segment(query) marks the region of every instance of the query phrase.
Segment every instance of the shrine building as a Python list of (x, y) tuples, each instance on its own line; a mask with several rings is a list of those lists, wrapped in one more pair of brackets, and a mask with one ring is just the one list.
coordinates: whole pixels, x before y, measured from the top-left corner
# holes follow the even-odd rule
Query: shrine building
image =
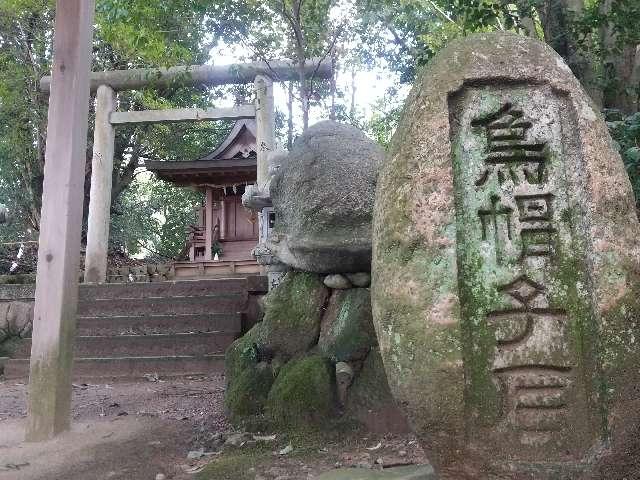
[(196, 225), (189, 225), (186, 234), (189, 250), (189, 260), (174, 262), (175, 278), (193, 277), (235, 273), (241, 274), (260, 273), (260, 268), (252, 254), (252, 250), (258, 243), (259, 226), (256, 213), (242, 206), (241, 198), (246, 186), (255, 183), (257, 174), (256, 123), (253, 119), (237, 120), (230, 133), (214, 151), (198, 159), (189, 161), (145, 161), (146, 169), (161, 179), (177, 186), (198, 189), (204, 193), (204, 205), (198, 209)]

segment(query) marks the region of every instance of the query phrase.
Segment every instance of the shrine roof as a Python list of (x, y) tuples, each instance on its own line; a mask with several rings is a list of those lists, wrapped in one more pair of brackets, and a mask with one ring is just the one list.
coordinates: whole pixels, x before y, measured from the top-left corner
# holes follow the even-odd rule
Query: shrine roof
[(256, 127), (255, 120), (241, 120), (236, 122), (228, 135), (214, 151), (198, 159), (187, 161), (146, 161), (145, 166), (147, 170), (155, 173), (160, 179), (180, 185), (229, 185), (241, 183), (253, 183), (256, 179)]

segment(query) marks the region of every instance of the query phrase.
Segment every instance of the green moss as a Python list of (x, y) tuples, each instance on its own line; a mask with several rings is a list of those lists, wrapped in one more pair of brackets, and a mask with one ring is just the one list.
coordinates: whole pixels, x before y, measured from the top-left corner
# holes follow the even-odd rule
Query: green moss
[[(22, 339), (16, 336), (12, 336), (0, 341), (0, 357), (12, 357), (15, 352), (20, 346), (23, 341)], [(0, 340), (2, 337), (2, 332), (0, 332)]]
[(267, 462), (271, 455), (271, 451), (267, 446), (261, 447), (257, 445), (247, 449), (227, 451), (208, 465), (204, 469), (195, 476), (195, 480), (254, 480), (256, 476), (254, 469), (261, 464)]
[(487, 315), (497, 301), (497, 292), (495, 288), (491, 289), (483, 280), (483, 263), (479, 256), (470, 249), (460, 253), (459, 260), (465, 275), (460, 275), (459, 286), (459, 295), (461, 306), (461, 324), (462, 346), (466, 380), (465, 387), (465, 405), (467, 409), (467, 414), (483, 424), (490, 424), (496, 421), (500, 413), (500, 395), (492, 378), (491, 364), (495, 345), (495, 332), (487, 325)]
[(265, 343), (265, 338), (264, 327), (262, 323), (258, 323), (243, 336), (233, 342), (227, 350), (225, 354), (225, 374), (227, 386), (229, 389), (245, 370), (255, 367), (258, 361), (257, 356), (258, 347)]
[(321, 333), (318, 346), (323, 355), (335, 362), (362, 359), (366, 357), (371, 347), (377, 344), (372, 318), (370, 294), (369, 289), (350, 289), (335, 292), (331, 299), (323, 321), (326, 325)]
[(310, 425), (320, 425), (327, 421), (332, 415), (335, 403), (335, 384), (334, 373), (329, 362), (318, 354), (303, 359), (291, 361), (282, 368), (268, 396), (265, 410), (268, 418), (278, 426), (298, 428)]
[(287, 356), (294, 356), (305, 352), (317, 342), (319, 333), (322, 310), (327, 298), (328, 291), (317, 274), (299, 272), (290, 272), (285, 277), (281, 284), (268, 294), (265, 300), (265, 313), (263, 323), (266, 343), (277, 353)]
[(225, 396), (225, 406), (229, 412), (232, 422), (237, 423), (243, 420), (247, 417), (261, 414), (263, 410), (270, 389), (274, 381), (274, 376), (271, 367), (265, 363), (260, 363), (256, 366), (247, 368), (243, 370), (227, 390)]

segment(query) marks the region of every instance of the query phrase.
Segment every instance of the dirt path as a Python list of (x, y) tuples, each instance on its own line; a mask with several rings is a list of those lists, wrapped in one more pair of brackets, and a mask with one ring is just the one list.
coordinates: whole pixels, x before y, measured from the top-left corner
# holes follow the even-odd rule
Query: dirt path
[[(238, 446), (221, 448), (220, 442), (227, 438), (231, 429), (223, 410), (224, 380), (221, 376), (96, 385), (75, 385), (73, 391), (73, 430), (49, 443), (27, 444), (22, 441), (26, 411), (27, 385), (14, 382), (0, 382), (0, 480), (154, 480), (159, 473), (172, 480), (230, 479), (283, 480), (314, 479), (318, 474), (339, 466), (360, 466), (380, 468), (384, 465), (426, 462), (424, 454), (411, 435), (389, 436), (363, 435), (355, 431), (335, 432), (324, 435), (293, 437), (273, 432), (265, 432), (266, 440), (256, 440), (246, 433)], [(204, 454), (198, 458), (187, 458), (190, 451), (201, 450)]]
[(27, 386), (17, 382), (0, 382), (0, 479), (32, 480), (47, 479), (81, 480), (98, 479), (154, 479), (158, 472), (175, 479), (188, 478), (181, 465), (187, 463), (187, 455), (191, 448), (197, 446), (204, 433), (228, 431), (229, 427), (222, 412), (223, 378), (217, 377), (183, 379), (167, 381), (90, 385), (73, 385), (73, 428), (71, 432), (53, 441), (42, 444), (28, 444), (23, 442), (26, 408)]

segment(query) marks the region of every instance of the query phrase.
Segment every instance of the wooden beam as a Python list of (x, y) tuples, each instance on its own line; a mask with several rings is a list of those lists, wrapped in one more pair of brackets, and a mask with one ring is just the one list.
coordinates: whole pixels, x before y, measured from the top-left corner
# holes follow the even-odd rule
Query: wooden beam
[(110, 122), (112, 125), (133, 124), (144, 124), (163, 123), (226, 120), (252, 119), (255, 118), (256, 112), (254, 105), (243, 105), (230, 108), (198, 109), (194, 108), (178, 109), (154, 110), (119, 112), (113, 112), (110, 117)]
[[(138, 89), (145, 87), (166, 87), (176, 85), (184, 86), (201, 85), (213, 86), (228, 84), (244, 84), (253, 83), (256, 75), (265, 75), (277, 82), (299, 79), (297, 67), (293, 62), (286, 60), (276, 60), (267, 62), (255, 62), (214, 66), (209, 65), (179, 66), (167, 68), (119, 70), (99, 72), (92, 72), (91, 77), (91, 91), (95, 92), (100, 85), (108, 85), (116, 91)], [(331, 78), (333, 71), (332, 59), (322, 59), (315, 58), (307, 60), (305, 67), (305, 72), (308, 77), (323, 79)], [(40, 89), (44, 92), (49, 92), (51, 83), (51, 76), (44, 76), (40, 82)]]
[(78, 295), (78, 286), (89, 102), (89, 74), (91, 66), (92, 31), (94, 12), (94, 0), (57, 0), (53, 52), (53, 80), (49, 105), (35, 300), (30, 367), (30, 379), (26, 435), (27, 441), (39, 441), (49, 439), (70, 428), (73, 351)]

